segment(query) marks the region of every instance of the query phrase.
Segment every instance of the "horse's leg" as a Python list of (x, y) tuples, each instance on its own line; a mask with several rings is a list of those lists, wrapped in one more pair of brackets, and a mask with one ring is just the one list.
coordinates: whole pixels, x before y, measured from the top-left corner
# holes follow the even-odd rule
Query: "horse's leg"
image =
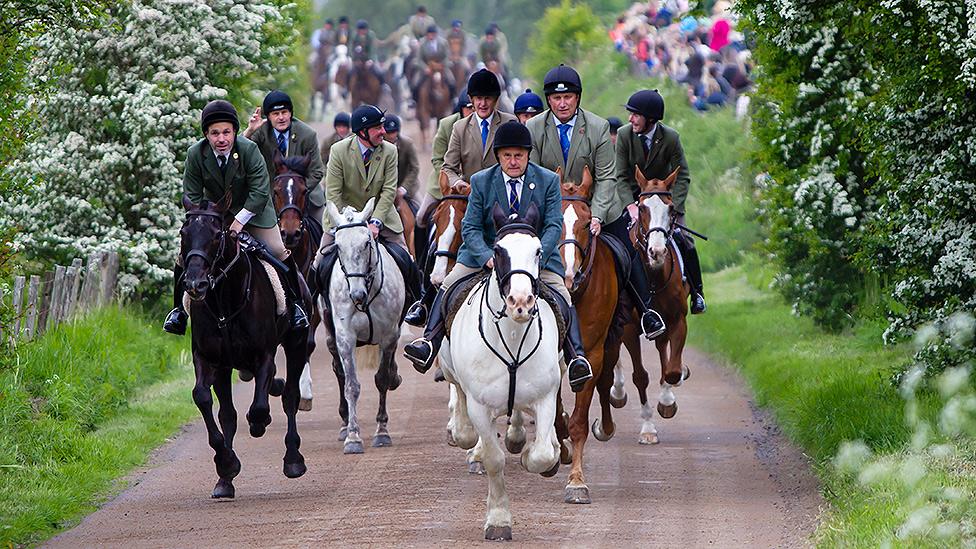
[(521, 463), (527, 471), (540, 474), (545, 477), (550, 477), (556, 474), (559, 468), (559, 443), (555, 431), (554, 424), (556, 408), (555, 401), (555, 391), (534, 403), (533, 408), (536, 422), (535, 435), (533, 442), (522, 452)]
[[(569, 428), (572, 444), (572, 466), (564, 492), (564, 503), (589, 504), (591, 500), (583, 472), (583, 465), (584, 449), (589, 433), (589, 411), (596, 386), (592, 381), (585, 385), (583, 390), (576, 394), (574, 411), (569, 423)], [(619, 343), (614, 349), (605, 338), (600, 344), (588, 352), (595, 376), (601, 377), (609, 357), (616, 358), (619, 350)], [(599, 419), (593, 425), (598, 425)]]
[[(194, 358), (196, 380), (192, 395), (194, 401), (200, 411), (205, 423), (208, 433), (208, 441), (215, 453), (214, 458), (217, 473), (219, 478), (212, 493), (212, 498), (234, 498), (235, 492), (232, 482), (233, 478), (239, 473), (240, 463), (236, 456), (228, 452), (224, 436), (218, 427), (213, 415), (213, 396), (210, 388), (215, 384), (217, 372), (212, 365), (205, 363), (201, 358)], [(226, 404), (229, 410), (233, 409), (233, 401), (228, 400)], [(224, 401), (221, 401), (221, 410), (224, 406)], [(226, 386), (230, 384), (228, 379)]]
[(455, 420), (455, 416), (454, 411), (457, 405), (457, 392), (453, 383), (448, 383), (449, 387), (449, 400), (448, 404), (449, 412), (449, 419), (446, 427), (447, 431), (447, 443), (449, 446), (456, 447), (457, 445), (452, 433)]
[(380, 447), (391, 446), (393, 442), (388, 430), (388, 416), (386, 402), (387, 394), (392, 382), (392, 376), (396, 376), (395, 367), (395, 355), (396, 341), (382, 346), (380, 354), (380, 366), (374, 376), (374, 381), (379, 394), (379, 405), (376, 417), (377, 428), (372, 443), (372, 447)]
[(274, 355), (266, 354), (259, 362), (254, 379), (254, 395), (252, 403), (246, 415), (251, 436), (257, 438), (263, 436), (272, 419), (270, 414), (269, 393), (273, 379), (273, 374), (275, 370)]
[(296, 418), (299, 407), (300, 393), (300, 378), (308, 368), (307, 341), (298, 334), (285, 336), (292, 340), (286, 341), (284, 347), (286, 358), (287, 372), (284, 390), (282, 397), (282, 404), (287, 420), (287, 427), (286, 434), (284, 439), (286, 450), (283, 460), (283, 474), (289, 478), (297, 478), (303, 475), (307, 469), (302, 455), (299, 450), (301, 439), (297, 431), (297, 425)]
[(466, 406), (468, 416), (484, 445), (483, 457), (489, 485), (488, 490), (485, 530), (485, 538), (489, 540), (512, 540), (512, 519), (504, 479), (504, 454), (495, 432), (494, 423), (489, 410), (485, 407), (472, 399), (467, 399)]
[[(604, 442), (609, 440), (615, 435), (615, 424), (612, 417), (612, 408), (610, 404), (610, 392), (613, 382), (613, 368), (608, 368), (604, 367), (596, 380), (596, 390), (598, 394), (601, 407), (601, 417), (594, 421), (592, 427), (592, 432), (597, 439)], [(604, 365), (608, 363), (605, 358)], [(616, 359), (619, 360), (619, 352)]]
[(344, 441), (344, 454), (360, 454), (364, 452), (357, 415), (357, 405), (361, 389), (360, 382), (358, 378), (354, 356), (355, 348), (355, 341), (347, 338), (339, 338), (336, 343), (345, 376), (344, 395), (348, 408), (348, 417), (346, 437)]
[(661, 357), (662, 370), (661, 383), (661, 390), (657, 407), (658, 411), (662, 418), (668, 419), (674, 417), (677, 411), (676, 399), (672, 389), (683, 381), (683, 371), (681, 363), (681, 356), (688, 327), (682, 318), (673, 327), (668, 339), (658, 346)]
[(625, 378), (622, 364), (618, 361), (614, 366), (613, 370), (614, 372), (613, 385), (610, 391), (610, 404), (615, 408), (623, 408), (627, 402), (627, 395), (625, 391)]
[[(568, 464), (572, 463), (572, 453), (569, 442), (570, 436), (569, 425), (569, 417), (564, 408), (561, 396), (561, 387), (557, 390), (556, 401), (556, 413), (554, 425), (560, 446), (560, 460), (562, 464)], [(560, 375), (564, 375), (563, 370)]]
[(513, 454), (518, 454), (522, 452), (526, 442), (526, 432), (524, 426), (524, 415), (519, 411), (514, 411), (505, 436), (505, 445), (508, 451)]
[(333, 370), (337, 380), (337, 385), (339, 393), (339, 413), (342, 424), (338, 436), (338, 441), (345, 441), (348, 431), (348, 404), (345, 397), (345, 375), (342, 363), (337, 350), (332, 356), (333, 366)]
[(453, 411), (453, 430), (452, 435), (458, 447), (467, 450), (473, 448), (478, 442), (478, 433), (472, 424), (468, 414), (467, 405), (467, 397), (461, 387), (455, 384), (454, 387), (457, 395), (456, 404)]
[(466, 460), (468, 467), (468, 471), (470, 474), (483, 475), (485, 474), (484, 459), (484, 441), (479, 438), (477, 444), (466, 452)]
[(318, 308), (313, 308), (312, 316), (306, 343), (308, 360), (304, 365), (299, 382), (300, 397), (298, 409), (304, 411), (310, 411), (312, 408), (313, 394), (310, 364), (310, 359), (316, 347), (315, 336), (315, 332), (321, 321), (321, 317)]

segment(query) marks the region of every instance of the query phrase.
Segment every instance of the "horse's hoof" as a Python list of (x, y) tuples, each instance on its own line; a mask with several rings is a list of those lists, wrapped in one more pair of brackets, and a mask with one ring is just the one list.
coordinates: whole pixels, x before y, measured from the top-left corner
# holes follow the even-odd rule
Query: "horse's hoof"
[(618, 399), (614, 397), (611, 391), (609, 398), (609, 402), (611, 406), (618, 409), (623, 408), (626, 404), (628, 400), (627, 393), (623, 393), (622, 397)]
[(266, 427), (271, 423), (270, 416), (267, 422), (261, 423), (249, 423), (249, 431), (250, 435), (254, 438), (259, 438), (263, 436), (266, 432)]
[(396, 374), (389, 384), (388, 389), (390, 391), (395, 391), (402, 383), (402, 377), (398, 374)]
[(343, 452), (345, 454), (364, 454), (364, 447), (362, 441), (354, 441), (352, 442), (345, 442)]
[(491, 541), (512, 541), (512, 531), (511, 526), (488, 526), (485, 530), (485, 539)]
[(665, 405), (659, 402), (657, 405), (657, 410), (659, 414), (662, 418), (669, 419), (675, 416), (677, 409), (677, 404)]
[[(312, 399), (308, 399), (300, 398), (298, 406), (298, 410), (303, 411), (312, 411)], [(344, 436), (343, 439), (344, 441)]]
[(346, 440), (348, 433), (348, 428), (344, 425), (340, 430), (338, 436), (338, 441), (342, 442)]
[(554, 464), (551, 468), (539, 474), (543, 477), (548, 478), (555, 476), (557, 474), (560, 467), (560, 463), (558, 459), (557, 459)]
[(453, 436), (453, 435), (450, 429), (449, 428), (446, 432), (446, 441), (449, 446), (453, 447), (457, 447), (457, 443)]
[(639, 437), (638, 443), (642, 445), (651, 445), (658, 444), (659, 440), (656, 433), (641, 433)]
[(591, 430), (595, 438), (600, 441), (603, 442), (609, 441), (615, 434), (615, 426), (612, 422), (611, 424), (612, 429), (609, 433), (605, 433), (602, 429), (602, 425), (601, 418), (595, 418), (591, 426)]
[(468, 464), (468, 471), (470, 474), (481, 475), (485, 475), (486, 471), (482, 462), (478, 461), (474, 461), (469, 463)]
[(518, 441), (510, 440), (507, 436), (505, 439), (505, 445), (508, 451), (512, 454), (519, 454), (523, 449), (526, 443), (525, 439)]
[(679, 387), (687, 380), (691, 378), (691, 372), (689, 367), (685, 365), (682, 365), (682, 371), (681, 378), (677, 384), (675, 384), (675, 387)]
[(564, 465), (568, 465), (572, 464), (572, 446), (570, 440), (562, 440), (560, 446), (560, 462)]
[(284, 463), (283, 470), (284, 475), (288, 478), (298, 478), (302, 476), (307, 472), (307, 468), (304, 462), (299, 462), (295, 463)]
[(232, 449), (231, 451), (230, 457), (222, 463), (215, 457), (214, 461), (217, 469), (218, 476), (222, 479), (226, 479), (229, 481), (237, 477), (241, 470), (241, 462)]
[(219, 478), (213, 490), (211, 498), (215, 499), (233, 499), (235, 496), (235, 489), (231, 481)]
[(275, 397), (279, 397), (283, 394), (285, 385), (285, 381), (280, 378), (274, 378), (272, 382), (269, 390), (269, 394)]
[(248, 382), (254, 378), (254, 374), (252, 372), (243, 370), (239, 370), (238, 373), (239, 378), (241, 381)]
[(391, 436), (387, 434), (380, 434), (374, 436), (372, 443), (372, 447), (376, 448), (392, 446), (393, 442)]
[(564, 502), (570, 504), (590, 504), (591, 500), (587, 486), (571, 486), (567, 485), (565, 489), (564, 494)]

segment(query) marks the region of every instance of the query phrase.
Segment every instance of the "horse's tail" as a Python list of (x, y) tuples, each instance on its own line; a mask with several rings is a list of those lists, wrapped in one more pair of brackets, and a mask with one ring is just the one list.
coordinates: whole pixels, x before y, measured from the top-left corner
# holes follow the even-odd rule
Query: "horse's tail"
[(371, 345), (358, 346), (354, 353), (354, 358), (357, 370), (362, 371), (376, 371), (379, 367), (379, 360), (380, 356), (379, 349), (379, 345)]

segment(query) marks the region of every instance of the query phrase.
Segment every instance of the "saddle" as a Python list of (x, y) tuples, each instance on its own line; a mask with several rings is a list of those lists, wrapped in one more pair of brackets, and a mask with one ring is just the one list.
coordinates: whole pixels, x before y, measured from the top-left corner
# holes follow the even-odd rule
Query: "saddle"
[[(407, 293), (401, 319), (415, 299), (419, 299), (422, 275), (416, 264), (410, 256), (408, 251), (397, 244), (381, 238), (378, 240), (390, 254), (400, 271), (404, 279), (405, 287)], [(319, 266), (317, 274), (318, 278), (317, 282), (320, 289), (319, 295), (324, 301), (327, 309), (331, 309), (330, 297), (328, 290), (337, 257), (337, 247), (333, 244), (322, 251), (323, 256)]]
[(303, 218), (305, 226), (309, 233), (309, 237), (314, 247), (312, 251), (318, 250), (321, 244), (321, 240), (324, 233), (323, 227), (318, 220), (310, 216), (306, 215)]
[(618, 269), (617, 270), (621, 283), (626, 283), (629, 278), (632, 259), (627, 244), (623, 243), (617, 238), (609, 234), (601, 233), (598, 237), (611, 251), (613, 257)]

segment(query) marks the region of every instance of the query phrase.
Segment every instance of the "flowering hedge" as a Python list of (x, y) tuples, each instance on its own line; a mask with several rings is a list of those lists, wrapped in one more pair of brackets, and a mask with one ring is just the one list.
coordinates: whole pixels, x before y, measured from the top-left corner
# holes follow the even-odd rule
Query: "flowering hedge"
[(145, 295), (158, 293), (168, 282), (178, 246), (182, 165), (186, 149), (199, 137), (199, 111), (209, 99), (227, 98), (244, 108), (253, 103), (252, 90), (266, 90), (269, 81), (289, 70), (279, 65), (291, 45), (301, 40), (298, 7), (279, 0), (135, 0), (114, 6), (94, 29), (57, 29), (38, 38), (31, 77), (41, 83), (55, 83), (53, 92), (26, 105), (37, 112), (41, 131), (24, 156), (10, 167), (11, 173), (22, 176), (28, 191), (0, 201), (0, 222), (18, 226), (17, 246), (30, 257), (62, 262), (99, 250), (120, 250), (124, 261), (123, 288)]
[[(819, 2), (792, 0), (742, 0), (736, 4), (756, 38), (760, 72), (755, 130), (760, 146), (757, 157), (770, 174), (764, 188), (762, 213), (770, 233), (769, 246), (782, 267), (778, 285), (802, 312), (810, 312), (826, 326), (841, 327), (856, 313), (865, 291), (865, 278), (883, 280), (890, 326), (885, 338), (894, 340), (926, 321), (945, 322), (956, 311), (976, 308), (976, 249), (972, 219), (976, 219), (976, 42), (976, 6), (949, 0), (908, 0)], [(958, 353), (936, 338), (923, 353), (957, 362), (971, 353)]]

